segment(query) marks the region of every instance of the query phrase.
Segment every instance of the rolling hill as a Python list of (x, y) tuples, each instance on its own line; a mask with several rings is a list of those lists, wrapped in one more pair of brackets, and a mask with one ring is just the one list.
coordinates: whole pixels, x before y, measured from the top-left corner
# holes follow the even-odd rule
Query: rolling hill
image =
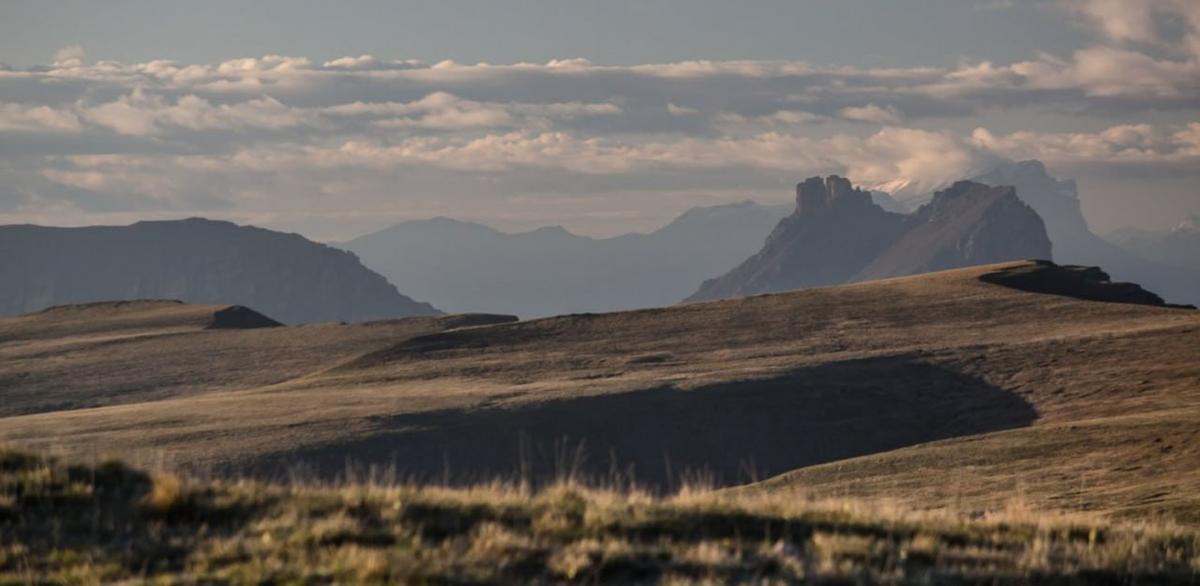
[[(488, 316), (427, 318), (364, 325), (208, 329), (210, 309), (170, 308), (193, 317), (163, 319), (161, 303), (129, 308), (110, 328), (100, 316), (114, 308), (97, 306), (85, 325), (70, 325), (51, 312), (0, 320), (4, 397), (25, 397), (0, 420), (0, 441), (88, 460), (108, 454), (184, 470), (274, 477), (297, 470), (325, 478), (345, 475), (349, 463), (411, 479), (466, 483), (503, 476), (537, 482), (568, 470), (589, 478), (623, 479), (666, 491), (697, 475), (721, 487), (778, 477), (743, 490), (796, 490), (905, 498), (918, 507), (991, 508), (1017, 495), (1035, 509), (1088, 510), (1120, 516), (1200, 522), (1200, 450), (1195, 437), (1200, 411), (1200, 312), (1163, 306), (1136, 288), (1110, 284), (1099, 271), (1078, 271), (1047, 263), (1016, 262), (841, 286), (621, 313), (572, 315), (519, 322)], [(1064, 272), (1112, 295), (1105, 303), (1063, 295)], [(235, 358), (214, 361), (205, 355), (209, 344), (232, 347)], [(144, 358), (148, 346), (174, 345), (158, 357)], [(214, 382), (194, 384), (197, 371), (208, 369)], [(65, 369), (66, 360), (90, 366)]]

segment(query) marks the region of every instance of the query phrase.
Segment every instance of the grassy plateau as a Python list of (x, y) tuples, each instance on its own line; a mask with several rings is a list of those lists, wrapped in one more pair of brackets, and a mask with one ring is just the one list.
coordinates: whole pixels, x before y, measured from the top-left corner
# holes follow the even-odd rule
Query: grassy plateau
[[(569, 315), (526, 321), (507, 316), (470, 314), (351, 324), (281, 326), (247, 308), (148, 300), (93, 303), (0, 319), (0, 526), (0, 584), (494, 583), (1200, 584), (1200, 310), (1109, 301), (1040, 286), (1082, 274), (1050, 263), (1023, 261), (849, 285), (618, 313)], [(1036, 278), (1032, 290), (1004, 284), (1014, 276)]]

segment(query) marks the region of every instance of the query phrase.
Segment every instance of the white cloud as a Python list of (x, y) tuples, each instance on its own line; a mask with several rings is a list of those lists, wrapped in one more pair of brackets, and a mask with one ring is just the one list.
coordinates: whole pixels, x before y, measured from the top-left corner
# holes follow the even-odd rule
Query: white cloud
[(1003, 159), (1041, 158), (1049, 162), (1086, 162), (1101, 164), (1112, 162), (1195, 163), (1200, 155), (1200, 122), (1175, 128), (1144, 125), (1119, 125), (1093, 133), (1045, 133), (1022, 131), (999, 135), (980, 127), (968, 135), (891, 126), (864, 137), (844, 133), (818, 139), (794, 134), (766, 133), (738, 138), (679, 138), (675, 140), (631, 143), (608, 139), (583, 138), (560, 132), (512, 132), (465, 139), (451, 136), (417, 137), (390, 144), (379, 141), (357, 140), (327, 147), (288, 147), (277, 149), (248, 149), (211, 166), (212, 170), (230, 166), (275, 173), (318, 168), (338, 168), (390, 170), (405, 166), (432, 166), (452, 171), (503, 172), (532, 169), (589, 175), (615, 175), (652, 170), (753, 169), (802, 174), (838, 172), (870, 186), (903, 177), (915, 195), (978, 172)]
[(0, 132), (79, 132), (82, 127), (78, 118), (73, 112), (59, 110), (42, 105), (31, 105), (15, 103), (0, 103)]
[(1037, 158), (1055, 162), (1092, 164), (1097, 165), (1120, 163), (1163, 165), (1168, 164), (1193, 165), (1200, 164), (1200, 123), (1191, 123), (1180, 127), (1165, 127), (1142, 124), (1114, 126), (1096, 133), (1048, 133), (1032, 131), (1020, 131), (998, 137), (985, 129), (975, 129), (972, 140), (982, 148), (1010, 158)]
[[(1124, 43), (1140, 43), (1173, 49), (1182, 53), (1190, 53), (1193, 59), (1200, 56), (1200, 4), (1192, 0), (1063, 0), (1068, 9), (1083, 17), (1101, 34), (1111, 40)], [(1161, 25), (1163, 19), (1175, 21), (1185, 31), (1180, 38), (1171, 38)]]
[(316, 115), (308, 110), (288, 107), (270, 96), (228, 104), (215, 105), (195, 95), (183, 95), (173, 103), (158, 95), (149, 95), (139, 89), (114, 101), (95, 105), (76, 104), (75, 108), (83, 118), (94, 124), (107, 127), (121, 134), (136, 136), (157, 136), (170, 126), (196, 131), (215, 130), (243, 130), (249, 128), (274, 130), (318, 123)]
[(73, 67), (81, 65), (84, 55), (83, 49), (78, 45), (73, 45), (59, 49), (54, 56), (54, 65), (60, 67)]
[(162, 105), (162, 98), (155, 96), (148, 96), (139, 90), (133, 92), (114, 101), (88, 108), (82, 114), (89, 122), (109, 128), (121, 134), (140, 136), (151, 136), (159, 132), (154, 109)]
[(672, 102), (668, 102), (666, 107), (669, 113), (673, 115), (680, 116), (690, 115), (700, 113), (699, 109), (677, 105)]
[(896, 125), (900, 124), (902, 120), (902, 116), (896, 108), (889, 106), (883, 107), (873, 104), (869, 104), (860, 107), (850, 106), (841, 109), (838, 113), (840, 117), (849, 120), (868, 122), (885, 125)]

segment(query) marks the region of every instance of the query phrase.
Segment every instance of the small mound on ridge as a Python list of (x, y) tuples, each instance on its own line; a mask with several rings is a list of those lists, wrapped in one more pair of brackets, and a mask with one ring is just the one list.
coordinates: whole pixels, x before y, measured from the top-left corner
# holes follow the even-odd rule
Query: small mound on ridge
[(206, 329), (249, 329), (281, 326), (282, 324), (270, 318), (247, 307), (239, 305), (232, 305), (214, 312)]
[(1195, 309), (1195, 306), (1167, 304), (1159, 295), (1144, 289), (1138, 284), (1112, 281), (1109, 275), (1098, 267), (1092, 266), (1058, 265), (1048, 260), (1034, 260), (1027, 263), (984, 274), (979, 277), (982, 281), (1029, 292), (1064, 296), (1093, 301)]

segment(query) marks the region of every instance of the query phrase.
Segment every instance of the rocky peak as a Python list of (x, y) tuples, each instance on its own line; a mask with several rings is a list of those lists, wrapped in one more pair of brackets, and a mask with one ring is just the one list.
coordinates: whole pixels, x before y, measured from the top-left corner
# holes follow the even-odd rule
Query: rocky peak
[(831, 175), (824, 178), (818, 176), (810, 177), (796, 186), (796, 216), (818, 216), (835, 209), (858, 210), (874, 206), (870, 193), (854, 187), (848, 179), (835, 175)]
[(963, 180), (937, 193), (929, 203), (909, 215), (888, 212), (873, 202), (870, 192), (856, 188), (844, 177), (809, 178), (797, 185), (797, 210), (776, 227), (761, 251), (725, 275), (705, 282), (689, 300), (693, 301), (877, 279), (1008, 260), (1051, 257), (1051, 246), (1043, 223), (1036, 212), (1020, 200), (1012, 186), (995, 187)]
[(984, 199), (1006, 199), (1013, 203), (1024, 205), (1017, 196), (1015, 188), (1011, 186), (1001, 186), (993, 187), (972, 181), (957, 181), (946, 189), (936, 192), (930, 202), (917, 212), (932, 218), (939, 218), (949, 215), (956, 214)]

